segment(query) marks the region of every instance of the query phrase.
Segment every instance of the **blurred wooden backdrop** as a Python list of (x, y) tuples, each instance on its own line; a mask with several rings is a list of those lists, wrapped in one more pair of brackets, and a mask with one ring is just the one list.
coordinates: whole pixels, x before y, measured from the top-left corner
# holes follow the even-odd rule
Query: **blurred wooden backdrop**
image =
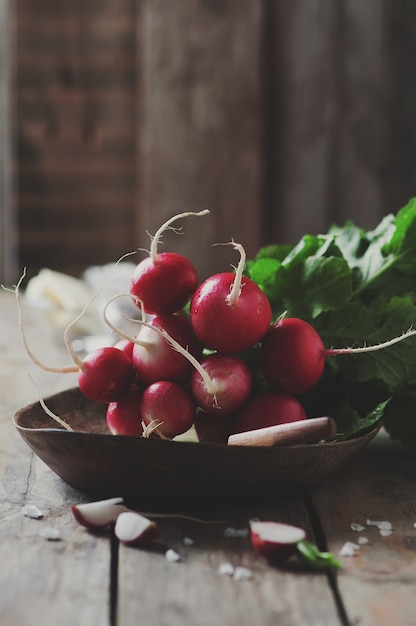
[[(150, 0), (18, 0), (10, 2), (15, 23), (14, 56), (15, 77), (9, 94), (13, 103), (10, 122), (16, 125), (9, 152), (16, 177), (16, 194), (2, 195), (3, 206), (13, 204), (18, 226), (17, 268), (27, 265), (31, 274), (45, 266), (78, 275), (89, 265), (114, 261), (125, 252), (149, 245), (149, 237), (165, 219), (178, 212), (210, 208), (211, 217), (183, 221), (184, 235), (165, 236), (165, 247), (189, 255), (203, 276), (238, 261), (229, 247), (211, 247), (215, 242), (240, 241), (251, 257), (260, 245), (274, 241), (296, 243), (304, 232), (318, 233), (351, 217), (364, 228), (373, 228), (385, 213), (396, 212), (416, 191), (416, 73), (416, 4), (410, 0)], [(9, 137), (1, 133), (0, 163), (5, 163)], [(10, 19), (0, 12), (0, 34), (10, 33)]]

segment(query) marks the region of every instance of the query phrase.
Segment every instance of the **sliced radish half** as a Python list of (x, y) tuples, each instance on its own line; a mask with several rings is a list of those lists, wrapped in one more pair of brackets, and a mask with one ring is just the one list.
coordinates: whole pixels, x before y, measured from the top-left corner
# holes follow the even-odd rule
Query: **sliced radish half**
[(157, 525), (153, 521), (134, 511), (127, 511), (121, 513), (117, 518), (114, 530), (116, 537), (123, 543), (133, 545), (131, 544), (137, 545), (150, 543), (159, 536), (159, 531)]
[(77, 504), (71, 507), (72, 512), (77, 522), (81, 525), (91, 529), (98, 528), (104, 528), (113, 525), (121, 512), (130, 510), (125, 506), (121, 497), (117, 497), (109, 499), (92, 502)]
[(305, 540), (306, 534), (302, 528), (283, 523), (268, 521), (250, 521), (250, 534), (251, 542), (255, 550), (269, 562), (277, 564), (282, 563), (295, 553), (299, 542)]

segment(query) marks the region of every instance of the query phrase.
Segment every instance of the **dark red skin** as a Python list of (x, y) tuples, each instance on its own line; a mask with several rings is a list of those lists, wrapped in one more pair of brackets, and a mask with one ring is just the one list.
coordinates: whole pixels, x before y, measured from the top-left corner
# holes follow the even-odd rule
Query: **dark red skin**
[[(167, 340), (154, 331), (143, 326), (137, 337), (139, 340), (150, 336), (155, 343), (149, 348), (135, 344), (132, 353), (132, 362), (139, 381), (149, 384), (161, 380), (168, 380), (179, 383), (183, 383), (188, 381), (194, 368), (186, 357), (182, 355), (169, 344)], [(157, 316), (150, 320), (149, 325), (162, 328), (174, 339), (189, 352), (199, 360), (202, 353), (202, 344), (195, 336), (188, 317), (181, 315), (176, 315)]]
[(213, 382), (217, 384), (218, 388), (216, 395), (216, 401), (208, 391), (199, 372), (195, 369), (191, 376), (190, 384), (192, 393), (196, 400), (198, 406), (206, 413), (216, 416), (230, 413), (242, 406), (249, 396), (252, 389), (252, 375), (246, 363), (241, 359), (233, 355), (221, 354), (216, 353), (208, 356), (200, 361), (201, 366), (206, 370)]
[(206, 346), (224, 353), (235, 353), (248, 349), (260, 341), (269, 328), (272, 318), (272, 312), (269, 300), (261, 289), (249, 278), (243, 277), (240, 296), (236, 302), (231, 305), (226, 302), (236, 277), (233, 272), (215, 274), (203, 282), (196, 290), (191, 300), (190, 309), (191, 322), (196, 335)]
[(276, 391), (269, 391), (252, 395), (240, 410), (236, 412), (233, 424), (233, 434), (286, 423), (302, 420), (307, 418), (304, 408), (294, 396)]
[(131, 278), (130, 293), (141, 301), (136, 303), (140, 309), (142, 303), (145, 311), (150, 314), (159, 315), (172, 314), (182, 309), (188, 302), (198, 285), (198, 277), (196, 269), (187, 258), (177, 253), (168, 252), (158, 254), (155, 262), (150, 256), (142, 260), (136, 267)]
[(124, 352), (114, 347), (104, 347), (93, 351), (84, 358), (82, 366), (79, 371), (78, 380), (79, 387), (81, 391), (86, 397), (95, 402), (105, 404), (120, 399), (129, 388), (134, 376), (134, 372), (131, 361)]
[(233, 433), (233, 424), (234, 416), (233, 414), (221, 415), (211, 415), (199, 410), (195, 417), (194, 426), (199, 442), (206, 443), (216, 443), (227, 444), (228, 438)]
[(284, 318), (272, 325), (262, 341), (261, 352), (261, 368), (270, 386), (288, 393), (297, 395), (305, 392), (314, 386), (320, 379), (323, 373), (325, 365), (325, 349), (322, 341), (318, 333), (310, 324), (299, 318)]
[(107, 424), (112, 434), (117, 435), (141, 436), (143, 431), (141, 413), (141, 401), (143, 392), (135, 388), (131, 388), (117, 401), (112, 402), (107, 406), (106, 418)]
[(144, 422), (147, 426), (153, 421), (163, 422), (157, 430), (166, 437), (172, 438), (187, 431), (193, 425), (196, 409), (195, 403), (190, 393), (183, 387), (170, 381), (158, 381), (147, 387), (143, 393), (141, 404), (141, 414)]

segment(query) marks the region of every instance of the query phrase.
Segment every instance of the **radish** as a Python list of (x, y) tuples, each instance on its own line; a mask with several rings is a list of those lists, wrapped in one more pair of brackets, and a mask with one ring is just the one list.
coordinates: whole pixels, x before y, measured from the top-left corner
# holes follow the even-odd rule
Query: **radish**
[(163, 438), (171, 439), (176, 436), (185, 432), (193, 425), (196, 409), (194, 400), (189, 392), (183, 387), (170, 381), (158, 381), (148, 386), (143, 393), (141, 404), (141, 415), (145, 426), (150, 427), (150, 432), (155, 432)]
[(292, 395), (270, 390), (270, 391), (253, 394), (236, 414), (233, 425), (233, 434), (281, 424), (303, 420), (307, 418), (304, 408), (296, 398)]
[[(140, 380), (150, 384), (159, 380), (167, 380), (179, 383), (187, 382), (192, 377), (191, 389), (199, 407), (210, 413), (230, 413), (243, 404), (251, 392), (252, 384), (252, 376), (248, 367), (242, 359), (233, 355), (217, 354), (208, 356), (200, 363), (197, 357), (202, 354), (202, 344), (195, 338), (188, 318), (180, 314), (153, 317), (150, 322), (136, 320), (142, 327), (136, 338), (130, 338), (135, 344), (132, 357), (133, 365)], [(108, 319), (104, 308), (104, 319), (111, 329), (126, 338), (129, 336), (116, 328)], [(192, 368), (197, 372), (191, 375)]]
[(220, 352), (235, 353), (248, 349), (261, 340), (268, 329), (272, 318), (272, 312), (269, 300), (260, 288), (250, 279), (243, 276), (246, 255), (243, 246), (232, 241), (234, 248), (240, 252), (240, 259), (236, 273), (228, 272), (214, 275), (204, 281), (196, 290), (191, 300), (190, 311), (191, 322), (196, 336), (207, 346)]
[(103, 347), (95, 350), (86, 356), (82, 361), (77, 359), (79, 369), (78, 380), (78, 384), (80, 389), (85, 396), (91, 400), (98, 403), (108, 403), (120, 399), (129, 388), (134, 376), (134, 372), (131, 361), (124, 352), (114, 347)]
[(114, 530), (115, 535), (122, 543), (130, 545), (141, 545), (150, 543), (159, 536), (159, 531), (155, 522), (134, 511), (127, 511), (120, 513), (116, 520)]
[[(202, 353), (202, 346), (200, 342), (195, 336), (188, 317), (179, 314), (156, 316), (147, 323), (140, 321), (141, 329), (133, 341), (135, 345), (132, 352), (132, 361), (134, 369), (139, 379), (148, 384), (161, 380), (169, 380), (179, 383), (187, 382), (191, 375), (193, 368), (186, 355), (188, 353), (199, 359)], [(167, 340), (167, 336), (172, 337), (181, 346), (182, 352), (172, 348), (171, 343)]]
[(209, 209), (197, 213), (187, 212), (176, 215), (163, 224), (156, 233), (152, 241), (149, 256), (137, 265), (131, 278), (130, 289), (131, 294), (142, 303), (145, 311), (150, 314), (160, 315), (171, 314), (176, 312), (183, 308), (188, 301), (198, 285), (198, 277), (196, 269), (186, 257), (176, 253), (158, 253), (157, 249), (162, 233), (169, 228), (171, 223), (181, 218), (192, 216), (201, 216), (209, 214)]
[(270, 328), (262, 340), (260, 360), (263, 373), (270, 386), (290, 394), (298, 394), (303, 393), (312, 388), (320, 379), (324, 370), (326, 357), (359, 353), (370, 352), (386, 348), (415, 334), (416, 330), (409, 330), (401, 336), (377, 345), (354, 348), (325, 349), (321, 338), (315, 329), (303, 319), (284, 317), (276, 321)]
[(107, 408), (106, 415), (106, 420), (108, 427), (112, 434), (117, 435), (141, 436), (143, 432), (141, 413), (141, 403), (143, 392), (136, 388), (130, 388), (118, 401), (110, 402)]
[(250, 521), (250, 537), (252, 545), (257, 552), (269, 562), (278, 565), (283, 563), (290, 557), (296, 553), (298, 544), (306, 539), (306, 532), (301, 528), (283, 523), (268, 521)]
[[(207, 414), (230, 413), (239, 408), (248, 398), (252, 389), (252, 375), (249, 368), (242, 359), (232, 355), (217, 354), (208, 355), (201, 361), (200, 366), (191, 374), (190, 387), (199, 407)], [(202, 368), (207, 374), (203, 375)]]
[(81, 525), (90, 529), (96, 529), (105, 528), (114, 524), (119, 514), (129, 510), (124, 504), (122, 497), (117, 497), (104, 500), (73, 505), (71, 509), (76, 521)]

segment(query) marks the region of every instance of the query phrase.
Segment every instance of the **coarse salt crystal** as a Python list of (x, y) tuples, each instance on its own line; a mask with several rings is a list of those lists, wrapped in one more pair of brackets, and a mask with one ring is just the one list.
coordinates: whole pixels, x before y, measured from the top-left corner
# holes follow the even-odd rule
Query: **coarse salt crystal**
[(360, 549), (360, 546), (356, 543), (348, 541), (344, 543), (344, 544), (339, 552), (339, 555), (347, 557), (348, 556), (355, 556), (356, 552)]
[(194, 544), (194, 540), (193, 539), (189, 537), (185, 537), (183, 540), (183, 544), (187, 546), (193, 545)]
[(368, 538), (363, 536), (360, 536), (358, 539), (358, 544), (360, 545), (364, 545), (368, 543)]
[(230, 563), (228, 562), (224, 562), (219, 565), (218, 572), (223, 575), (226, 575), (233, 576), (235, 570), (234, 566)]
[(393, 531), (391, 530), (393, 529), (387, 529), (381, 528), (380, 531), (380, 535), (384, 537), (387, 537), (391, 535)]
[(59, 541), (61, 540), (61, 536), (58, 530), (52, 527), (45, 527), (40, 530), (39, 535), (46, 539), (46, 540), (53, 541)]
[(358, 523), (351, 523), (351, 529), (356, 532), (360, 532), (364, 530), (365, 528), (366, 527)]
[(368, 526), (375, 526), (380, 530), (392, 530), (392, 526), (391, 522), (387, 521), (376, 521), (368, 519), (367, 520), (366, 522)]
[(44, 517), (43, 513), (37, 506), (32, 504), (27, 504), (29, 505), (24, 505), (22, 508), (22, 512), (24, 516), (35, 519), (39, 519)]
[(233, 579), (237, 581), (241, 581), (250, 580), (253, 576), (253, 574), (251, 570), (247, 568), (242, 566), (237, 566), (233, 574)]
[(179, 554), (174, 550), (172, 549), (168, 549), (165, 554), (165, 558), (170, 562), (177, 562), (181, 560), (181, 558)]

